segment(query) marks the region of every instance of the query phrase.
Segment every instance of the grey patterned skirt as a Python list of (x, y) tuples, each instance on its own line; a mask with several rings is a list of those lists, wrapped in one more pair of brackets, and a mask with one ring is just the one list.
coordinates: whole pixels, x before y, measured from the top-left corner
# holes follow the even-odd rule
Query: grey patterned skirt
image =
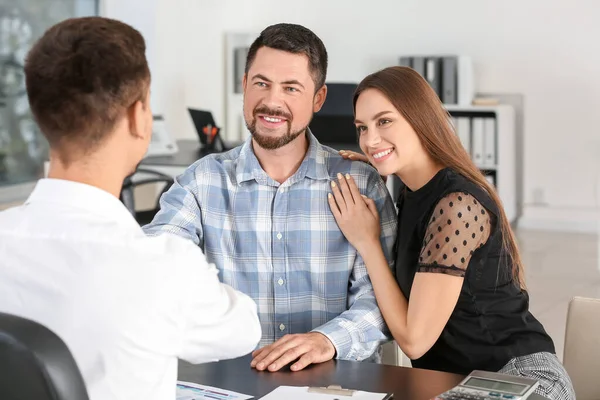
[(514, 358), (507, 363), (499, 372), (519, 376), (527, 377), (539, 380), (539, 385), (535, 392), (536, 393), (550, 400), (575, 400), (576, 398), (572, 383), (565, 369), (556, 355), (546, 352), (541, 352)]

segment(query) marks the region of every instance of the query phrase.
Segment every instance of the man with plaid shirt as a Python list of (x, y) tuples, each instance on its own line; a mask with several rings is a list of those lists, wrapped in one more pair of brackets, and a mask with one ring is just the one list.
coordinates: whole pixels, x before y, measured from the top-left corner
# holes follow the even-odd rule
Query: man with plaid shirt
[(259, 347), (253, 354), (252, 366), (260, 370), (276, 371), (291, 362), (293, 371), (334, 358), (350, 360), (379, 359), (380, 344), (390, 339), (363, 261), (341, 232), (330, 210), (327, 197), (336, 181), (348, 174), (354, 177), (361, 193), (376, 202), (381, 222), (381, 241), (391, 268), (396, 230), (395, 208), (385, 185), (375, 169), (364, 163), (345, 160), (334, 150), (320, 144), (308, 128), (312, 115), (320, 109), (325, 100), (327, 89), (324, 83), (327, 66), (327, 54), (322, 42), (313, 32), (301, 26), (289, 24), (279, 24), (266, 28), (249, 49), (244, 80), (244, 117), (252, 136), (241, 146), (227, 152), (204, 157), (187, 169), (161, 199), (161, 209), (151, 224), (144, 228), (148, 235), (171, 233), (191, 239), (203, 249), (208, 261), (216, 265), (222, 281), (247, 294), (257, 303), (263, 334)]

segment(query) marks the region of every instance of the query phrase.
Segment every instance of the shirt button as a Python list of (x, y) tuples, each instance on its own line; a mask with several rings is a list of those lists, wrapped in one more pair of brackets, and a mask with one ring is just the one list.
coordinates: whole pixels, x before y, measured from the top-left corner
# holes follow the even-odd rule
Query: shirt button
[(281, 278), (279, 278), (278, 283), (280, 286), (284, 284), (284, 280)]
[(282, 234), (280, 232), (277, 234), (277, 237), (280, 241), (282, 238)]
[(285, 325), (284, 324), (280, 324), (279, 328), (280, 328), (281, 331), (284, 331), (285, 329)]

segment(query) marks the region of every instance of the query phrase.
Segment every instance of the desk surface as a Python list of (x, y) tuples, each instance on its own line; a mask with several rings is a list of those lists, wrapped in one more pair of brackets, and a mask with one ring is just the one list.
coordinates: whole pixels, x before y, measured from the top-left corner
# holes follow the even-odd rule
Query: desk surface
[[(247, 356), (241, 358), (196, 366), (181, 362), (179, 366), (179, 380), (203, 384), (234, 391), (260, 398), (280, 386), (325, 386), (337, 384), (345, 388), (384, 393), (394, 392), (394, 400), (427, 400), (453, 387), (462, 380), (462, 376), (442, 372), (377, 364), (365, 362), (334, 361), (312, 366), (305, 370), (293, 373), (288, 369), (277, 373), (259, 372), (250, 367), (251, 358)], [(533, 395), (528, 398), (534, 400), (543, 400), (543, 396)]]

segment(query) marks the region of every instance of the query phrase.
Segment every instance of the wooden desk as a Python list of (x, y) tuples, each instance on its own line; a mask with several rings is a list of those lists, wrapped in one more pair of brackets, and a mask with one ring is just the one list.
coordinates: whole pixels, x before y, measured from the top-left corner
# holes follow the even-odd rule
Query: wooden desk
[[(247, 356), (241, 358), (196, 366), (181, 362), (179, 366), (179, 380), (203, 384), (230, 390), (253, 396), (257, 398), (264, 396), (279, 386), (325, 386), (337, 384), (345, 388), (384, 393), (394, 392), (394, 400), (427, 400), (453, 387), (461, 381), (463, 376), (442, 372), (361, 362), (341, 361), (334, 361), (312, 366), (302, 371), (292, 373), (289, 369), (274, 373), (268, 372), (259, 372), (250, 367), (251, 358)], [(534, 400), (544, 400), (542, 396), (534, 395), (528, 398)]]

